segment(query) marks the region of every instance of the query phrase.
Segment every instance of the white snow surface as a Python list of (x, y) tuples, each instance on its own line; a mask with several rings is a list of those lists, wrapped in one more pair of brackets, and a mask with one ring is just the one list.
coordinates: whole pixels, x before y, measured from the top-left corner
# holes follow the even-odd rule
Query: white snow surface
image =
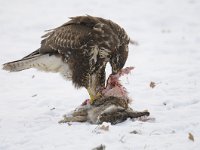
[[(109, 130), (105, 131), (98, 128), (98, 125), (92, 125), (88, 123), (57, 124), (64, 114), (69, 112), (81, 104), (88, 96), (85, 89), (75, 89), (71, 83), (63, 80), (61, 76), (57, 74), (40, 72), (33, 69), (15, 73), (10, 73), (0, 69), (0, 150), (89, 150), (102, 144), (106, 146), (106, 150), (193, 150), (200, 150), (200, 0), (122, 0), (71, 0), (0, 0), (0, 64), (19, 59), (37, 49), (40, 45), (41, 37), (44, 33), (44, 30), (56, 27), (68, 21), (68, 17), (87, 14), (106, 18), (115, 21), (125, 29), (131, 38), (138, 42), (138, 46), (130, 45), (129, 50), (129, 57), (125, 66), (134, 66), (135, 68), (130, 75), (121, 79), (125, 87), (128, 89), (130, 97), (134, 100), (130, 107), (136, 110), (142, 110), (149, 109), (151, 121), (128, 120), (122, 123), (115, 125), (109, 125)], [(194, 142), (188, 138), (189, 132), (194, 136)], [(149, 85), (151, 81), (157, 83), (153, 89)], [(138, 132), (134, 135), (132, 131)], [(109, 75), (110, 68), (107, 69)]]

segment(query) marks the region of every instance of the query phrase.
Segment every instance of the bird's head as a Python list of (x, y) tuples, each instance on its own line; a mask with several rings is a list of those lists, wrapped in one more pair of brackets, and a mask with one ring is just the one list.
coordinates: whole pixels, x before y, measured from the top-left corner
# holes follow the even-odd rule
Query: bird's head
[(120, 46), (113, 54), (110, 60), (110, 62), (112, 69), (112, 74), (114, 74), (118, 73), (118, 71), (122, 69), (124, 66), (126, 62), (128, 55), (128, 44), (124, 44)]

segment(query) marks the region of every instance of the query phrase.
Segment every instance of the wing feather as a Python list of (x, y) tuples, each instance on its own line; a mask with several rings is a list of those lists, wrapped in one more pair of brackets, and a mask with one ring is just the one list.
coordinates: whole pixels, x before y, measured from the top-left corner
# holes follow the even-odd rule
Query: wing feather
[(79, 17), (74, 17), (69, 21), (61, 26), (47, 31), (49, 32), (42, 36), (44, 38), (41, 42), (40, 54), (41, 53), (60, 53), (64, 54), (70, 50), (74, 50), (74, 49), (78, 50), (83, 49), (81, 50), (87, 49), (98, 46), (98, 48), (103, 50), (104, 49), (112, 51), (115, 51), (120, 45), (120, 40), (118, 36), (116, 31), (119, 27), (115, 24), (110, 21), (111, 20), (106, 20), (101, 18), (89, 16), (77, 16)]
[(84, 45), (90, 40), (90, 35), (91, 29), (85, 26), (73, 24), (71, 25), (71, 24), (66, 26), (62, 26), (51, 31), (43, 36), (42, 37), (44, 38), (41, 43), (40, 53), (54, 53), (59, 51), (59, 52), (63, 53), (67, 51), (69, 49), (79, 49)]

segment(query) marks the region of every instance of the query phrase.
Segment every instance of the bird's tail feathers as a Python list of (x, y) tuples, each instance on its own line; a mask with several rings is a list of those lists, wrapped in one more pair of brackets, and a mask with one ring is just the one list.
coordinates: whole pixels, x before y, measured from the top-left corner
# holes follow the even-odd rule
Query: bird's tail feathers
[(35, 54), (37, 55), (28, 56), (30, 57), (25, 57), (19, 60), (14, 61), (3, 64), (3, 68), (1, 69), (6, 70), (12, 72), (16, 72), (20, 71), (34, 67), (35, 60), (36, 62), (40, 57), (42, 55), (38, 54)]

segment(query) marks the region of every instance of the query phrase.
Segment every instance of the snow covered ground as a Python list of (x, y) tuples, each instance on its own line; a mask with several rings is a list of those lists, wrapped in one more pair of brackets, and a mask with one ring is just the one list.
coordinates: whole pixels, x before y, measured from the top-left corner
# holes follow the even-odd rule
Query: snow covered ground
[[(0, 69), (0, 150), (89, 150), (101, 144), (105, 145), (107, 150), (175, 150), (179, 149), (184, 150), (200, 150), (200, 0), (194, 0), (103, 0), (75, 0), (71, 1), (63, 0), (28, 0), (0, 0), (0, 64), (20, 58), (37, 49), (40, 45), (40, 36), (44, 34), (44, 30), (53, 28), (62, 24), (71, 16), (90, 14), (90, 15), (99, 16), (113, 20), (123, 26), (131, 37), (140, 44), (137, 46), (130, 45), (130, 53), (126, 66), (134, 66), (135, 70), (128, 77), (124, 77), (122, 81), (129, 91), (131, 96), (134, 100), (131, 107), (137, 110), (141, 110), (148, 109), (155, 121), (149, 121), (145, 122), (128, 120), (120, 124), (113, 126), (109, 125), (109, 130), (105, 131), (98, 128), (98, 126), (87, 123), (57, 124), (62, 117), (62, 115), (80, 105), (82, 101), (88, 97), (86, 90), (76, 90), (70, 82), (66, 82), (57, 74), (49, 74), (37, 71), (32, 69), (17, 73), (9, 73)], [(189, 132), (194, 136), (194, 142), (188, 138)], [(149, 85), (151, 81), (157, 83), (153, 89)]]

